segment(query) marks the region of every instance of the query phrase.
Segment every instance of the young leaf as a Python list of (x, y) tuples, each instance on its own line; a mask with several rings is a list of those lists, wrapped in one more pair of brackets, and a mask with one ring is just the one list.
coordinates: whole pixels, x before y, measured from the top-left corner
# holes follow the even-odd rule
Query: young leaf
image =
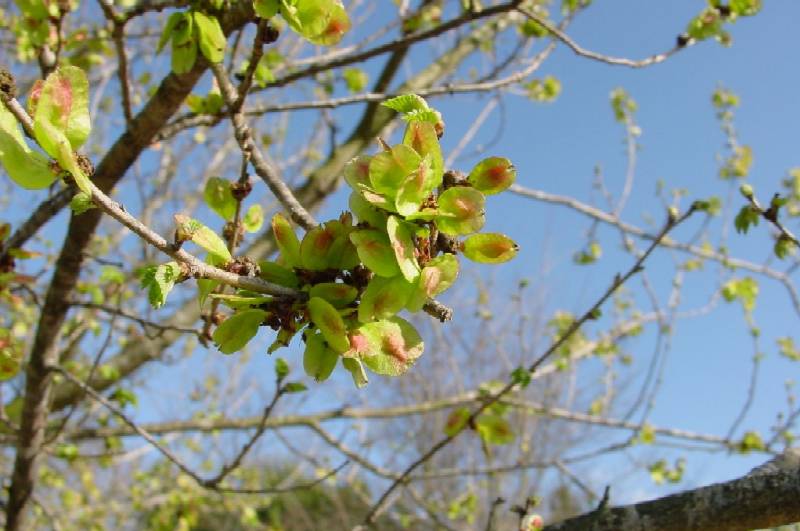
[(436, 218), (436, 225), (442, 233), (449, 235), (457, 235), (475, 233), (482, 228), (485, 221), (484, 211), (485, 203), (485, 197), (481, 192), (469, 187), (457, 186), (448, 189), (441, 194), (438, 199), (440, 216)]
[(419, 284), (427, 297), (433, 297), (447, 290), (455, 281), (458, 275), (459, 269), (459, 263), (457, 258), (451, 254), (442, 254), (442, 255), (428, 262), (420, 274)]
[(89, 91), (88, 81), (84, 73), (80, 68), (72, 66), (65, 66), (57, 69), (46, 78), (41, 90), (36, 108), (35, 123), (41, 120), (47, 121), (50, 125), (62, 133), (69, 143), (73, 151), (81, 147), (89, 136), (91, 125), (88, 105)]
[(173, 36), (173, 32), (179, 23), (183, 21), (184, 17), (184, 13), (180, 12), (173, 12), (168, 18), (164, 29), (160, 37), (156, 50), (156, 54), (159, 54), (163, 49), (166, 44)]
[(307, 39), (314, 44), (327, 46), (337, 44), (349, 30), (351, 26), (349, 18), (344, 8), (340, 2), (335, 2), (328, 14), (327, 23), (324, 29), (319, 33)]
[(358, 358), (342, 357), (342, 366), (350, 372), (355, 384), (358, 388), (364, 387), (368, 382), (368, 378), (361, 361)]
[(494, 415), (485, 414), (478, 417), (476, 421), (477, 430), (479, 435), (486, 443), (494, 445), (501, 445), (513, 442), (515, 436), (510, 424), (507, 420), (501, 417)]
[(512, 240), (503, 234), (493, 233), (487, 233), (483, 234), (475, 234), (467, 238), (464, 242), (464, 256), (471, 260), (482, 263), (501, 263), (512, 259), (517, 253), (519, 246)]
[(284, 359), (279, 357), (275, 361), (274, 369), (277, 380), (284, 380), (288, 376), (290, 372), (290, 368), (288, 364)]
[(278, 13), (280, 6), (280, 0), (254, 0), (254, 10), (257, 16), (263, 18), (268, 19), (274, 16)]
[(384, 277), (392, 277), (398, 274), (400, 271), (390, 240), (386, 234), (378, 230), (368, 229), (354, 231), (349, 236), (356, 248), (359, 257), (364, 264), (377, 275)]
[(470, 184), (476, 189), (486, 195), (496, 194), (505, 190), (513, 183), (516, 177), (516, 171), (514, 167), (508, 159), (499, 157), (490, 157), (477, 164), (470, 173), (467, 179)]
[(387, 278), (376, 276), (370, 280), (362, 295), (358, 310), (358, 320), (364, 323), (393, 316), (401, 310), (407, 303), (414, 291), (415, 285), (410, 283), (402, 276), (398, 275), (392, 278)]
[(149, 266), (139, 272), (141, 286), (148, 291), (148, 298), (152, 307), (157, 309), (165, 304), (167, 296), (180, 276), (181, 269), (177, 262), (170, 262), (156, 266)]
[(427, 104), (423, 98), (415, 94), (404, 94), (406, 95), (397, 96), (382, 103), (382, 105), (400, 113), (408, 113), (413, 111), (428, 110), (429, 108)]
[(267, 315), (266, 311), (259, 309), (246, 309), (238, 312), (229, 317), (218, 326), (212, 336), (213, 341), (216, 343), (220, 351), (225, 354), (231, 354), (240, 350), (256, 335), (261, 324)]
[(366, 366), (375, 373), (390, 376), (398, 376), (406, 372), (421, 355), (425, 346), (416, 329), (408, 322), (398, 317), (393, 317), (387, 320), (363, 324), (354, 332), (353, 336), (369, 344), (369, 354), (359, 356)]
[(177, 74), (183, 74), (189, 72), (192, 68), (196, 60), (198, 48), (194, 18), (190, 12), (185, 12), (176, 24), (172, 34), (172, 56), (171, 61), (172, 71)]
[(465, 407), (461, 407), (452, 411), (447, 419), (444, 430), (445, 435), (450, 436), (454, 436), (464, 429), (471, 414), (469, 409)]
[(218, 234), (196, 220), (181, 214), (173, 215), (177, 225), (177, 232), (182, 239), (192, 241), (213, 255), (220, 261), (224, 263), (231, 261), (232, 257), (225, 243)]
[(299, 279), (293, 271), (274, 262), (268, 261), (259, 261), (260, 272), (260, 277), (265, 280), (276, 284), (292, 288), (298, 288), (300, 284)]
[(255, 204), (248, 208), (247, 212), (242, 220), (242, 224), (246, 231), (252, 233), (259, 231), (262, 227), (264, 218), (262, 209), (259, 204)]
[(368, 155), (361, 155), (350, 160), (346, 164), (343, 170), (343, 176), (345, 180), (351, 187), (355, 191), (359, 191), (362, 186), (370, 186), (371, 184), (369, 177), (369, 168), (372, 157)]
[(372, 157), (369, 167), (369, 178), (374, 190), (391, 198), (395, 197), (406, 177), (418, 168), (422, 159), (411, 147), (400, 144), (395, 146), (389, 151), (384, 151)]
[(323, 270), (334, 267), (332, 252), (337, 236), (336, 231), (331, 227), (326, 225), (314, 228), (306, 233), (300, 245), (300, 257), (303, 268), (311, 270)]
[(350, 347), (350, 342), (347, 335), (347, 329), (338, 311), (327, 301), (319, 297), (311, 297), (307, 303), (310, 316), (314, 324), (319, 328), (328, 344), (332, 349), (338, 353), (346, 352)]
[(194, 21), (199, 38), (199, 47), (202, 54), (212, 63), (218, 63), (223, 61), (226, 42), (224, 34), (217, 18), (199, 11), (194, 11)]
[(406, 177), (399, 188), (395, 203), (398, 213), (404, 216), (408, 216), (415, 213), (419, 210), (421, 205), (441, 181), (441, 174), (437, 182), (435, 178), (433, 169), (431, 167), (430, 157), (426, 156), (421, 162), (418, 168)]
[(429, 157), (432, 174), (431, 179), (431, 189), (438, 187), (442, 182), (442, 178), (444, 170), (444, 162), (438, 137), (434, 125), (428, 122), (420, 121), (412, 121), (408, 123), (403, 139), (403, 143), (413, 149), (423, 158)]
[(344, 308), (354, 301), (358, 295), (358, 289), (347, 284), (329, 282), (313, 285), (309, 291), (309, 297), (318, 297), (324, 299), (336, 308)]
[(290, 224), (289, 220), (279, 213), (276, 213), (273, 217), (271, 222), (273, 231), (281, 256), (288, 267), (299, 267), (301, 264), (300, 251), (300, 243)]
[(37, 152), (30, 149), (25, 140), (15, 117), (6, 109), (5, 105), (0, 104), (0, 161), (11, 179), (20, 186), (27, 189), (39, 189), (49, 187), (57, 177), (50, 168), (46, 157)]
[(318, 334), (308, 334), (306, 337), (306, 346), (303, 359), (303, 366), (307, 375), (313, 378), (318, 382), (324, 381), (329, 377), (336, 365), (339, 355), (327, 346), (322, 336)]
[(409, 282), (413, 282), (418, 278), (420, 270), (415, 255), (415, 248), (411, 233), (407, 225), (396, 216), (389, 216), (387, 223), (387, 233), (399, 267), (403, 275)]
[(376, 229), (381, 229), (386, 226), (386, 222), (388, 218), (386, 213), (374, 207), (357, 192), (353, 191), (349, 198), (349, 206), (350, 210), (357, 218), (359, 222), (366, 223)]
[(231, 221), (235, 215), (236, 209), (236, 200), (233, 196), (231, 191), (230, 182), (219, 177), (211, 177), (207, 182), (204, 189), (204, 200), (209, 207), (226, 221)]
[(79, 215), (91, 209), (96, 208), (96, 206), (88, 195), (83, 192), (79, 192), (72, 198), (69, 205), (71, 210), (73, 211), (75, 215)]
[(360, 69), (356, 68), (348, 68), (343, 71), (342, 76), (349, 91), (353, 93), (361, 92), (366, 86), (369, 80), (367, 73)]

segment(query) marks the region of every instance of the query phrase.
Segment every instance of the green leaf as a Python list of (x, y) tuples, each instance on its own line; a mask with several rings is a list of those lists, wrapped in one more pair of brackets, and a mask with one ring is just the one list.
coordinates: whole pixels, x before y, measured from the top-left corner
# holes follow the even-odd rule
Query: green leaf
[(747, 233), (750, 227), (758, 225), (761, 215), (758, 209), (750, 205), (746, 205), (741, 208), (734, 221), (735, 227), (738, 233)]
[(72, 198), (69, 205), (71, 209), (75, 215), (79, 215), (91, 209), (97, 208), (96, 206), (89, 196), (83, 192), (79, 192)]
[(284, 379), (288, 376), (290, 372), (290, 368), (288, 364), (284, 359), (279, 357), (275, 361), (274, 369), (276, 377), (279, 381)]
[(359, 388), (364, 387), (368, 382), (368, 378), (363, 365), (359, 359), (346, 357), (342, 357), (342, 364), (346, 370), (350, 372), (355, 385)]
[(273, 217), (271, 222), (274, 235), (282, 258), (288, 267), (298, 267), (301, 265), (300, 248), (300, 243), (288, 219), (280, 213), (276, 213)]
[(268, 314), (266, 311), (259, 309), (247, 309), (235, 313), (220, 324), (212, 335), (212, 339), (217, 345), (220, 351), (225, 354), (231, 354), (240, 350), (245, 347), (250, 340), (256, 335), (260, 326)]
[(496, 445), (503, 445), (513, 442), (515, 435), (509, 422), (505, 418), (495, 415), (486, 414), (479, 416), (476, 420), (476, 425), (478, 434), (487, 444)]
[(240, 291), (235, 294), (227, 294), (221, 293), (208, 295), (213, 299), (221, 301), (227, 306), (233, 309), (248, 308), (273, 301), (273, 297), (268, 295), (253, 294), (252, 292), (244, 291)]
[(458, 275), (459, 269), (459, 263), (457, 258), (451, 254), (443, 254), (428, 262), (422, 270), (419, 281), (420, 286), (427, 297), (433, 297), (447, 290), (455, 281)]
[(401, 113), (406, 113), (421, 110), (428, 110), (429, 108), (427, 104), (423, 98), (415, 94), (406, 94), (392, 98), (382, 103), (381, 105)]
[(300, 284), (299, 279), (293, 271), (274, 262), (268, 261), (259, 261), (260, 273), (260, 277), (266, 281), (290, 288), (298, 288)]
[(439, 183), (436, 182), (434, 172), (431, 167), (430, 158), (426, 156), (421, 162), (418, 168), (406, 177), (400, 186), (395, 203), (398, 213), (404, 216), (408, 216), (417, 212), (420, 208), (423, 202), (429, 197), (431, 193), (441, 182), (441, 177), (438, 179)]
[(219, 235), (209, 228), (197, 221), (187, 216), (180, 214), (173, 215), (177, 225), (177, 233), (181, 240), (190, 240), (204, 249), (216, 257), (220, 262), (227, 263), (231, 261), (232, 257), (225, 243)]
[(172, 33), (172, 54), (171, 63), (172, 71), (177, 74), (183, 74), (189, 72), (192, 68), (196, 60), (198, 48), (194, 18), (190, 12), (184, 12), (182, 16), (181, 20), (177, 22)]
[(400, 273), (400, 270), (393, 250), (388, 235), (378, 230), (368, 229), (363, 229), (352, 232), (349, 237), (352, 242), (355, 246), (359, 257), (366, 267), (372, 271), (377, 275), (384, 277), (393, 277)]
[(367, 85), (368, 81), (368, 77), (367, 73), (360, 69), (356, 68), (348, 68), (343, 71), (342, 76), (349, 91), (353, 93), (361, 92)]
[(34, 120), (34, 132), (37, 141), (44, 151), (56, 160), (62, 168), (70, 172), (80, 190), (91, 196), (91, 188), (89, 180), (80, 168), (73, 151), (83, 143), (88, 136), (90, 127), (88, 113), (88, 83), (82, 71), (75, 67), (63, 67), (50, 74), (43, 83), (36, 105)]
[(360, 325), (351, 335), (351, 343), (357, 346), (353, 349), (358, 353), (360, 358), (369, 369), (378, 374), (390, 376), (398, 376), (406, 372), (422, 354), (424, 345), (416, 329), (408, 322), (398, 317), (393, 317), (389, 319)]
[(194, 20), (197, 32), (199, 36), (199, 47), (202, 54), (212, 63), (219, 63), (224, 59), (224, 55), (226, 43), (226, 39), (221, 27), (217, 18), (199, 11), (194, 11)]
[(18, 374), (20, 369), (23, 355), (23, 351), (22, 346), (18, 340), (14, 338), (10, 330), (4, 328), (0, 328), (0, 381), (4, 381), (14, 377)]
[(792, 254), (797, 250), (795, 243), (788, 237), (783, 234), (781, 234), (777, 239), (774, 246), (774, 253), (779, 259), (783, 259)]
[(303, 359), (303, 364), (306, 374), (318, 382), (324, 381), (329, 377), (336, 365), (339, 355), (327, 346), (322, 336), (318, 334), (308, 334), (306, 337), (306, 346)]
[(469, 409), (465, 407), (461, 407), (452, 411), (448, 417), (444, 429), (445, 436), (451, 437), (456, 435), (466, 427), (471, 413)]
[(249, 207), (242, 221), (242, 224), (246, 231), (252, 233), (259, 231), (263, 224), (264, 217), (262, 208), (259, 204), (255, 204)]
[(736, 449), (741, 453), (748, 453), (752, 451), (761, 451), (765, 449), (765, 445), (760, 435), (754, 431), (747, 431), (744, 435), (741, 441), (736, 445)]
[(509, 159), (498, 157), (490, 157), (482, 161), (475, 166), (470, 173), (467, 180), (473, 187), (485, 195), (490, 195), (499, 193), (505, 190), (515, 181), (516, 175), (516, 171)]
[(282, 0), (280, 7), (281, 14), (293, 30), (314, 44), (329, 45), (337, 43), (349, 29), (350, 23), (346, 13), (338, 0)]
[(471, 260), (481, 263), (502, 263), (512, 259), (516, 254), (519, 248), (515, 242), (503, 234), (493, 233), (485, 233), (470, 235), (464, 242), (464, 256)]
[(140, 278), (141, 286), (148, 290), (148, 298), (151, 305), (157, 309), (165, 304), (167, 296), (174, 286), (181, 274), (181, 268), (177, 262), (170, 262), (156, 266), (149, 266), (141, 270), (139, 274)]
[(358, 296), (358, 289), (347, 284), (330, 282), (315, 284), (309, 291), (309, 296), (322, 298), (338, 309), (346, 307), (354, 301)]
[(0, 161), (11, 179), (20, 186), (27, 189), (39, 189), (49, 187), (56, 178), (56, 174), (50, 169), (47, 158), (37, 152), (30, 149), (14, 116), (6, 109), (5, 105), (0, 104)]
[(404, 308), (415, 290), (416, 285), (409, 283), (401, 274), (391, 278), (387, 278), (376, 276), (371, 279), (362, 294), (358, 310), (358, 320), (364, 323), (393, 316)]
[(757, 14), (762, 8), (762, 0), (730, 0), (729, 5), (732, 12), (739, 16), (751, 16)]
[(532, 380), (532, 376), (530, 372), (525, 368), (521, 366), (514, 369), (511, 374), (511, 382), (525, 390)]
[(35, 123), (41, 120), (45, 120), (64, 135), (68, 141), (73, 151), (79, 149), (86, 141), (91, 130), (91, 124), (89, 110), (89, 85), (85, 74), (80, 68), (72, 66), (65, 66), (57, 69), (47, 77), (42, 88), (36, 108)]
[(237, 203), (231, 192), (230, 182), (219, 177), (211, 177), (207, 182), (204, 189), (204, 199), (207, 205), (216, 213), (226, 221), (232, 221), (235, 215)]
[(330, 11), (328, 17), (325, 27), (320, 33), (309, 38), (308, 40), (315, 44), (328, 46), (337, 44), (350, 29), (351, 25), (349, 18), (344, 8), (340, 2), (335, 2)]
[(401, 272), (406, 279), (410, 282), (416, 281), (420, 273), (420, 269), (415, 254), (415, 248), (411, 231), (407, 225), (407, 223), (402, 221), (396, 216), (389, 216), (387, 223), (387, 232), (391, 245), (393, 251)]
[(436, 225), (442, 233), (449, 235), (461, 235), (476, 232), (483, 227), (485, 220), (484, 210), (485, 206), (485, 196), (480, 192), (470, 187), (456, 186), (445, 191), (438, 197), (439, 210), (440, 214), (436, 219)]
[(323, 336), (331, 348), (338, 353), (343, 353), (350, 349), (350, 342), (347, 335), (347, 329), (341, 316), (337, 310), (327, 301), (319, 297), (311, 297), (307, 304), (310, 316), (313, 322), (320, 330)]
[(256, 14), (259, 17), (267, 19), (271, 18), (278, 13), (280, 6), (280, 0), (254, 0), (253, 8)]
[(308, 388), (304, 383), (300, 382), (289, 382), (283, 386), (284, 392), (289, 393), (297, 393), (306, 391)]
[(429, 158), (432, 172), (431, 181), (431, 189), (435, 188), (441, 185), (444, 171), (444, 160), (442, 154), (441, 148), (434, 124), (422, 121), (412, 121), (407, 124), (402, 143), (414, 149), (420, 157)]
[(791, 337), (783, 337), (777, 339), (777, 343), (779, 347), (779, 351), (781, 355), (793, 361), (800, 361), (800, 352)]
[(724, 299), (728, 302), (732, 302), (738, 299), (741, 303), (745, 311), (750, 312), (754, 309), (755, 302), (759, 291), (759, 287), (757, 281), (751, 277), (743, 277), (745, 278), (731, 280), (724, 284), (721, 292)]
[(345, 164), (343, 171), (343, 176), (345, 180), (351, 187), (355, 191), (359, 191), (362, 186), (370, 186), (371, 184), (369, 177), (369, 168), (372, 156), (366, 155), (362, 155), (352, 159)]
[(367, 224), (376, 229), (383, 229), (386, 225), (388, 217), (386, 213), (374, 207), (357, 192), (353, 191), (350, 195), (349, 200), (349, 207), (351, 212), (355, 215), (359, 222)]
[(181, 12), (173, 12), (168, 18), (164, 29), (160, 37), (156, 50), (156, 54), (160, 53), (166, 44), (173, 36), (173, 32), (179, 23), (183, 22), (185, 14)]
[(306, 233), (300, 245), (300, 255), (302, 267), (309, 270), (323, 270), (334, 267), (334, 257), (332, 252), (338, 235), (335, 228), (327, 225), (316, 227)]
[(540, 103), (552, 103), (557, 99), (561, 91), (561, 82), (556, 78), (549, 75), (542, 79), (534, 79), (522, 86), (527, 90), (528, 98), (532, 101)]
[(422, 159), (413, 149), (403, 144), (395, 145), (390, 151), (384, 151), (372, 157), (369, 167), (369, 178), (374, 190), (391, 198), (396, 196), (406, 177), (419, 168)]

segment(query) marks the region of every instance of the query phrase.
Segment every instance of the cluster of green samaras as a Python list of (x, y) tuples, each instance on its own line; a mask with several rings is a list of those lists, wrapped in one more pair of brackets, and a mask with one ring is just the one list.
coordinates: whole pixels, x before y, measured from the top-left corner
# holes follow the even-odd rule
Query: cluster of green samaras
[(272, 218), (272, 228), (280, 253), (277, 262), (260, 262), (259, 274), (264, 280), (302, 292), (303, 297), (289, 299), (239, 291), (234, 295), (210, 294), (235, 309), (235, 313), (219, 324), (212, 337), (223, 353), (232, 353), (244, 347), (254, 337), (260, 326), (270, 326), (278, 332), (269, 352), (286, 345), (300, 332), (305, 343), (304, 366), (307, 373), (318, 381), (326, 380), (340, 360), (359, 387), (367, 383), (365, 367), (378, 374), (394, 376), (404, 373), (423, 352), (423, 342), (414, 327), (396, 314), (402, 311), (417, 312), (454, 283), (459, 271), (458, 253), (481, 263), (501, 263), (514, 257), (518, 245), (502, 234), (477, 233), (484, 225), (485, 196), (505, 190), (515, 179), (515, 171), (508, 159), (493, 157), (482, 161), (465, 177), (444, 170), (438, 132), (442, 127), (440, 115), (416, 95), (406, 95), (387, 101), (384, 105), (402, 113), (408, 123), (401, 143), (391, 147), (383, 143), (383, 150), (375, 155), (357, 157), (348, 163), (343, 174), (352, 189), (349, 211), (308, 231), (300, 241), (288, 219), (279, 213)]

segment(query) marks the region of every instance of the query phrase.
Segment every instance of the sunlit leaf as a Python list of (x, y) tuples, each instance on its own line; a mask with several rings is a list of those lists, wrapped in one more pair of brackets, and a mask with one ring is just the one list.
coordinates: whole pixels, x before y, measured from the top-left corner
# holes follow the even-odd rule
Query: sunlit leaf
[(368, 378), (366, 372), (362, 363), (359, 359), (350, 357), (342, 357), (342, 364), (346, 370), (350, 372), (355, 385), (359, 388), (364, 387), (368, 382)]
[(309, 291), (309, 297), (318, 297), (326, 300), (335, 307), (340, 308), (346, 307), (356, 299), (358, 295), (358, 289), (347, 284), (329, 282), (313, 285)]
[(387, 233), (395, 256), (401, 272), (406, 279), (410, 282), (414, 282), (420, 274), (419, 266), (415, 254), (415, 248), (411, 232), (406, 223), (402, 221), (396, 216), (389, 216), (387, 223)]
[(353, 191), (349, 198), (349, 206), (350, 210), (357, 218), (359, 222), (366, 223), (376, 229), (381, 229), (386, 226), (386, 222), (388, 218), (387, 214), (383, 211), (374, 207), (357, 192)]
[(358, 320), (364, 323), (393, 316), (403, 309), (415, 289), (415, 285), (410, 283), (401, 275), (390, 278), (375, 276), (370, 280), (362, 295), (358, 310)]
[(250, 206), (242, 220), (242, 224), (246, 231), (252, 233), (259, 231), (263, 224), (263, 211), (260, 204), (255, 204)]
[(363, 324), (356, 329), (352, 335), (357, 338), (356, 341), (366, 342), (368, 353), (359, 355), (361, 359), (368, 368), (379, 375), (398, 376), (406, 372), (422, 354), (424, 345), (416, 329), (408, 322), (398, 317), (393, 317), (386, 320)]
[(502, 417), (495, 415), (485, 414), (479, 416), (476, 420), (476, 427), (479, 435), (486, 443), (494, 445), (501, 445), (513, 442), (515, 435), (508, 420)]
[(417, 169), (407, 176), (401, 184), (395, 202), (396, 208), (399, 213), (404, 216), (410, 215), (418, 211), (425, 200), (429, 197), (431, 193), (441, 182), (441, 176), (439, 177), (438, 182), (431, 167), (430, 158), (426, 156), (421, 162)]
[(260, 273), (260, 277), (266, 281), (269, 282), (291, 288), (299, 288), (300, 282), (295, 273), (290, 269), (282, 266), (274, 262), (268, 261), (259, 261)]
[(485, 196), (480, 192), (470, 187), (457, 186), (448, 189), (439, 196), (438, 201), (440, 216), (436, 218), (436, 225), (443, 234), (453, 235), (470, 234), (479, 230), (483, 227), (485, 220), (484, 212), (485, 206)]
[(29, 147), (14, 116), (6, 109), (5, 105), (0, 104), (0, 161), (11, 179), (20, 186), (27, 189), (39, 189), (49, 187), (57, 177), (49, 167), (47, 158)]
[(322, 336), (318, 334), (308, 334), (305, 339), (306, 343), (303, 360), (303, 366), (307, 375), (313, 378), (318, 382), (324, 381), (330, 376), (338, 361), (339, 355), (327, 346)]
[(516, 171), (509, 159), (498, 157), (490, 157), (482, 161), (475, 166), (470, 173), (467, 179), (472, 186), (485, 195), (490, 195), (502, 192), (510, 186), (514, 181), (516, 177)]
[(213, 341), (216, 343), (220, 351), (225, 354), (230, 354), (238, 351), (245, 347), (250, 340), (256, 335), (261, 324), (267, 315), (266, 311), (259, 309), (246, 309), (238, 312), (229, 317), (218, 326), (212, 336)]
[(194, 11), (194, 20), (197, 33), (199, 37), (199, 47), (202, 54), (212, 63), (218, 63), (223, 61), (226, 42), (224, 34), (217, 18), (199, 11)]
[(225, 263), (229, 262), (232, 258), (231, 254), (222, 238), (214, 231), (197, 221), (187, 216), (177, 213), (174, 217), (177, 225), (177, 232), (181, 240), (190, 240), (218, 258), (220, 260)]
[(423, 98), (415, 94), (404, 94), (406, 95), (397, 96), (382, 103), (382, 105), (401, 113), (406, 113), (418, 110), (428, 110), (429, 108), (427, 104)]
[(416, 151), (422, 158), (429, 157), (432, 174), (431, 179), (431, 189), (438, 187), (442, 182), (442, 178), (444, 170), (444, 162), (438, 137), (434, 125), (428, 122), (414, 121), (410, 121), (407, 125), (403, 139), (403, 143)]
[(368, 229), (354, 231), (350, 234), (350, 238), (356, 248), (361, 261), (372, 271), (377, 275), (385, 277), (392, 277), (400, 273), (400, 270), (390, 241), (388, 235), (378, 230)]
[(177, 262), (169, 262), (156, 266), (148, 266), (140, 271), (139, 275), (142, 288), (146, 289), (148, 293), (148, 299), (152, 307), (157, 309), (165, 304), (167, 296), (180, 276), (181, 269)]
[(464, 407), (453, 410), (448, 417), (444, 429), (444, 434), (450, 437), (454, 436), (464, 429), (467, 423), (471, 414), (469, 408)]
[(347, 329), (341, 316), (337, 310), (327, 301), (319, 297), (311, 297), (308, 302), (308, 308), (311, 319), (315, 325), (319, 328), (328, 344), (332, 349), (338, 353), (342, 353), (346, 351), (350, 348), (350, 344), (347, 334)]
[(219, 177), (211, 177), (207, 182), (204, 189), (204, 198), (205, 202), (211, 209), (225, 220), (228, 221), (232, 220), (235, 214), (237, 203), (231, 192), (230, 182)]
[(464, 256), (471, 260), (482, 263), (500, 263), (505, 262), (513, 258), (516, 254), (519, 248), (515, 242), (503, 234), (491, 233), (475, 234), (467, 238), (464, 242)]
[(301, 264), (300, 249), (300, 243), (288, 219), (280, 213), (276, 213), (273, 217), (271, 222), (274, 236), (282, 258), (289, 267), (299, 267)]
[(389, 151), (384, 151), (372, 157), (369, 167), (369, 176), (373, 189), (378, 192), (392, 198), (396, 195), (405, 178), (419, 167), (422, 159), (411, 147), (400, 144), (395, 146)]

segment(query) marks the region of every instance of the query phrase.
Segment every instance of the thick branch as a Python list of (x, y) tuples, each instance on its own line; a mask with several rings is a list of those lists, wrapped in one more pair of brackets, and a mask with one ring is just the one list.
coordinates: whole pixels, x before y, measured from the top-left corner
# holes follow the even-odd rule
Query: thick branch
[(755, 471), (741, 478), (632, 505), (601, 509), (558, 524), (547, 526), (545, 531), (691, 531), (744, 531), (752, 529), (770, 528), (800, 521), (800, 459), (785, 459), (783, 465)]

